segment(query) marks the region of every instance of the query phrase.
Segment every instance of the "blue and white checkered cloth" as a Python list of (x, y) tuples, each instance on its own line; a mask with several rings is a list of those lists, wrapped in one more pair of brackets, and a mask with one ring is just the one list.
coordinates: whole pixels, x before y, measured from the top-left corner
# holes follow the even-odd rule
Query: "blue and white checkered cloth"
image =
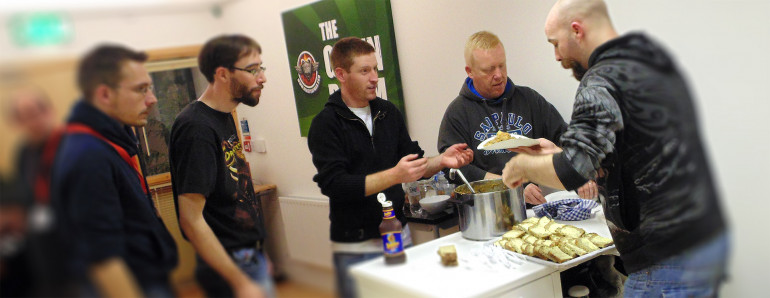
[(591, 209), (599, 205), (598, 203), (592, 200), (576, 198), (567, 199), (549, 202), (533, 207), (536, 216), (541, 217), (546, 216), (553, 219), (568, 221), (577, 221), (589, 219), (591, 216)]

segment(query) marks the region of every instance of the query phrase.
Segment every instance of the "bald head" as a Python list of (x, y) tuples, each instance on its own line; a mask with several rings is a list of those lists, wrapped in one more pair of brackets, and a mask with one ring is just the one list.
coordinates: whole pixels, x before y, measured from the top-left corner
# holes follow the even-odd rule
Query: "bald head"
[(559, 0), (552, 8), (547, 17), (545, 25), (545, 33), (549, 43), (554, 44), (556, 60), (562, 63), (562, 67), (574, 69), (577, 78), (579, 72), (587, 67), (588, 60), (592, 52), (600, 45), (617, 36), (610, 20), (607, 7), (602, 0)]
[(53, 108), (49, 98), (43, 90), (35, 86), (23, 86), (11, 91), (9, 96), (7, 105), (9, 118), (14, 125), (19, 129), (27, 140), (36, 143), (44, 141), (55, 125), (54, 119)]
[(577, 21), (599, 25), (611, 25), (606, 4), (601, 0), (559, 0), (552, 8), (548, 18), (549, 20), (551, 19), (561, 25), (568, 25), (572, 22)]

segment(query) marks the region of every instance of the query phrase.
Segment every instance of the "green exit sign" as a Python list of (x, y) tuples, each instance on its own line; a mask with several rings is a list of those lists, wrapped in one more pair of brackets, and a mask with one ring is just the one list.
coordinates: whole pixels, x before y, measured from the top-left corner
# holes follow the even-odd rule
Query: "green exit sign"
[(8, 31), (16, 45), (20, 47), (35, 47), (64, 44), (70, 41), (73, 35), (73, 30), (70, 19), (66, 16), (58, 13), (46, 12), (39, 12), (35, 13), (27, 13), (14, 15), (10, 19)]

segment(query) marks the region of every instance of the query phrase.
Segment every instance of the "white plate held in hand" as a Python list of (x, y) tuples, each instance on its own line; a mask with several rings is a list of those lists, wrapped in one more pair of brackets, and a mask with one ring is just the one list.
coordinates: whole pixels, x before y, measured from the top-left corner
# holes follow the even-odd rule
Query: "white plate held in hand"
[(537, 139), (532, 139), (525, 136), (517, 135), (512, 135), (512, 138), (507, 140), (502, 141), (486, 146), (487, 143), (494, 139), (494, 137), (490, 137), (478, 145), (477, 150), (490, 150), (507, 149), (519, 147), (527, 147), (537, 145), (540, 143)]

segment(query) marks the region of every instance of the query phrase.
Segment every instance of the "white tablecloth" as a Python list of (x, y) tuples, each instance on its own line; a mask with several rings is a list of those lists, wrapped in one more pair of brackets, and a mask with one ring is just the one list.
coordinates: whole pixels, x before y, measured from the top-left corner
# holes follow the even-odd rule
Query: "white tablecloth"
[[(464, 239), (460, 232), (406, 249), (407, 260), (404, 264), (387, 266), (381, 257), (351, 267), (351, 273), (356, 280), (361, 297), (376, 297), (383, 296), (398, 297), (406, 295), (412, 297), (458, 297), (499, 296), (563, 270), (555, 267), (522, 260), (517, 260), (507, 265), (500, 264), (501, 260), (485, 255), (484, 248), (486, 241), (476, 241)], [(576, 222), (564, 222), (607, 237), (610, 235), (601, 211), (588, 220)], [(459, 266), (451, 267), (443, 266), (437, 253), (439, 246), (454, 244), (460, 261)], [(560, 295), (560, 284), (556, 284), (552, 295)], [(532, 217), (532, 212), (528, 209), (528, 215)], [(615, 253), (614, 250), (607, 253)]]

